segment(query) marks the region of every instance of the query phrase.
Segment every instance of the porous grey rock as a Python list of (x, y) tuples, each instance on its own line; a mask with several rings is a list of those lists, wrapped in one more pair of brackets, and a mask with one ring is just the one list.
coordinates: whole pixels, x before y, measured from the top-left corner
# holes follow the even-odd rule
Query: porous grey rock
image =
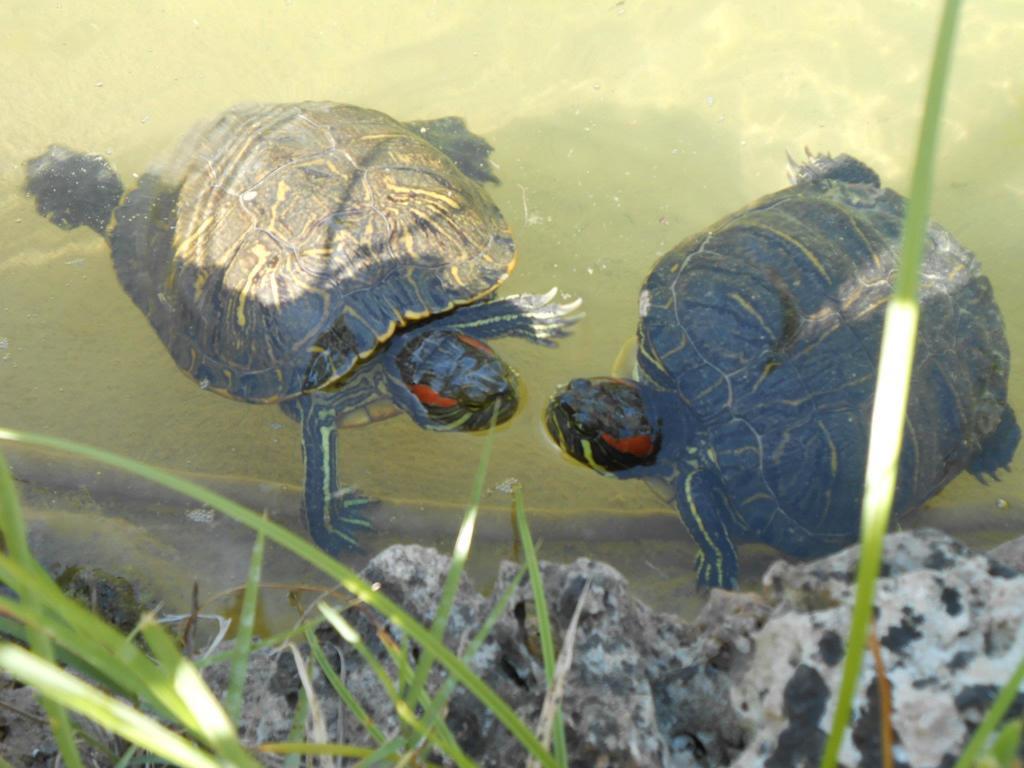
[[(657, 614), (629, 595), (624, 577), (608, 565), (581, 558), (568, 566), (542, 562), (541, 571), (558, 649), (567, 643), (565, 633), (581, 595), (583, 600), (562, 707), (568, 748), (574, 766), (722, 766), (742, 745), (743, 734), (738, 717), (728, 702), (728, 679), (711, 661), (722, 650), (718, 644), (700, 642), (700, 631), (672, 616)], [(542, 663), (532, 636), (533, 599), (528, 583), (518, 587), (508, 610), (471, 665), (529, 723), (537, 723), (546, 687)], [(453, 700), (448, 720), (456, 734), (473, 735), (466, 751), (484, 766), (524, 765), (522, 748), (464, 691)], [(738, 610), (721, 617), (723, 632), (735, 634), (751, 614), (766, 616), (766, 606), (754, 600), (745, 604), (747, 611)], [(513, 563), (503, 563), (493, 594), (500, 595), (516, 572)]]
[[(875, 633), (891, 691), (891, 718), (896, 766), (951, 766), (997, 692), (1024, 655), (1024, 577), (987, 556), (975, 554), (940, 531), (920, 530), (887, 537), (882, 574), (876, 589)], [(734, 704), (746, 719), (750, 741), (734, 766), (815, 766), (833, 717), (852, 608), (860, 548), (854, 547), (819, 561), (798, 565), (775, 563), (763, 577), (769, 600), (774, 604), (772, 615), (751, 637), (754, 651), (732, 667)], [(871, 653), (865, 653), (863, 671), (854, 703), (851, 727), (844, 739), (839, 761), (846, 766), (881, 766), (879, 723), (880, 711), (878, 674)], [(1024, 708), (1024, 695), (1019, 695), (1014, 709)]]
[(988, 555), (994, 559), (1009, 567), (1024, 573), (1024, 535), (1017, 538), (1003, 543), (988, 551)]
[[(788, 768), (817, 765), (833, 717), (853, 599), (859, 552), (858, 546), (819, 561), (798, 565), (776, 563), (765, 575), (763, 595), (714, 591), (694, 623), (654, 612), (630, 596), (624, 578), (610, 566), (583, 558), (567, 565), (540, 564), (558, 650), (572, 641), (574, 653), (561, 704), (572, 766), (626, 766)], [(891, 714), (897, 766), (949, 766), (1024, 652), (1024, 576), (936, 531), (921, 530), (889, 536), (877, 592), (875, 630), (892, 693)], [(470, 665), (530, 728), (536, 729), (546, 691), (531, 590), (527, 582), (519, 585)], [(255, 656), (250, 667), (241, 731), (248, 742), (286, 739), (301, 683), (294, 658), (309, 659), (308, 648)], [(363, 575), (425, 624), (432, 622), (450, 559), (424, 547), (395, 546), (379, 554)], [(482, 766), (524, 766), (524, 750), (472, 695), (457, 688), (446, 721), (467, 755)], [(868, 653), (840, 761), (847, 768), (881, 765), (879, 675)], [(391, 702), (367, 664), (330, 629), (317, 632), (333, 666), (373, 721), (388, 735), (399, 727)], [(490, 597), (482, 597), (465, 579), (459, 589), (445, 637), (449, 648), (463, 649), (512, 579), (517, 567), (506, 562)], [(368, 745), (369, 737), (312, 664), (309, 679), (322, 711), (326, 739)], [(395, 672), (381, 637), (402, 643), (402, 632), (364, 605), (344, 612), (378, 661)], [(222, 688), (227, 673), (214, 667), (205, 674)], [(435, 692), (445, 679), (437, 670), (428, 679), (427, 689)], [(578, 603), (581, 615), (575, 635), (566, 634)], [(1024, 694), (1011, 711), (1024, 710)]]
[[(707, 634), (671, 615), (657, 614), (630, 595), (624, 578), (611, 566), (583, 558), (568, 565), (540, 564), (557, 650), (572, 639), (573, 655), (561, 707), (572, 766), (703, 768), (724, 765), (743, 747), (744, 731), (729, 701), (728, 659), (734, 654), (734, 639), (750, 632), (767, 614), (767, 605), (756, 597), (721, 595), (707, 612)], [(523, 580), (470, 664), (532, 730), (537, 726), (546, 692), (531, 587)], [(247, 743), (286, 739), (301, 683), (294, 657), (309, 659), (308, 648), (299, 648), (254, 655), (250, 665), (240, 731)], [(451, 560), (432, 550), (416, 546), (392, 546), (373, 559), (362, 575), (426, 625), (431, 623)], [(525, 766), (525, 750), (472, 695), (459, 687), (451, 701), (446, 721), (466, 754), (481, 766)], [(317, 634), (341, 678), (377, 726), (390, 735), (399, 727), (392, 704), (373, 672), (332, 630)], [(462, 648), (512, 581), (517, 567), (504, 563), (490, 598), (481, 597), (466, 580), (461, 584), (446, 633), (448, 647)], [(367, 733), (341, 705), (314, 664), (308, 677), (323, 711), (324, 732), (329, 740), (369, 745)], [(402, 633), (369, 608), (362, 606), (344, 612), (379, 662), (395, 672), (380, 637), (389, 635), (401, 643)], [(215, 691), (226, 688), (227, 666), (219, 665), (203, 672)], [(576, 634), (570, 638), (566, 633), (581, 596), (582, 604)], [(428, 679), (428, 690), (435, 691), (445, 678), (437, 671)], [(280, 764), (268, 755), (266, 764)]]
[[(323, 718), (323, 735), (331, 742), (371, 745), (368, 732), (342, 702), (311, 657), (309, 646), (300, 643), (269, 653), (255, 654), (251, 657), (239, 730), (247, 742), (287, 741), (296, 701), (303, 686), (297, 663), (302, 663)], [(360, 575), (426, 627), (432, 624), (451, 560), (432, 549), (415, 545), (388, 547), (369, 562)], [(317, 640), (340, 678), (361, 704), (370, 720), (385, 733), (397, 733), (400, 723), (391, 700), (370, 665), (329, 626), (317, 630)], [(358, 604), (353, 607), (336, 606), (378, 662), (390, 670), (393, 679), (398, 679), (384, 640), (402, 641), (402, 633), (365, 605)], [(444, 637), (448, 648), (459, 648), (469, 631), (482, 623), (487, 602), (465, 578), (461, 579)], [(203, 674), (214, 690), (226, 690), (227, 665), (214, 666)], [(435, 669), (428, 681), (428, 691), (436, 691), (443, 678)], [(268, 765), (284, 764), (269, 756), (265, 761)]]

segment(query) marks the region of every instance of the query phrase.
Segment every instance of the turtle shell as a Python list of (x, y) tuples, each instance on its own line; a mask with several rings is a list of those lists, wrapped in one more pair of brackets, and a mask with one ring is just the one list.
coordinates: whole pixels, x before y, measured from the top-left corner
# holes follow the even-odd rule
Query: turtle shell
[(380, 112), (332, 103), (239, 106), (187, 136), (167, 162), (146, 174), (118, 211), (111, 240), (114, 262), (122, 285), (149, 320), (179, 366), (203, 386), (236, 399), (263, 403), (283, 400), (337, 381), (408, 323), (475, 301), (494, 291), (514, 267), (516, 253), (507, 223), (479, 185), (462, 174), (448, 157), (414, 131)]
[[(665, 419), (662, 451), (671, 467), (692, 463), (716, 467), (729, 499), (727, 524), (736, 540), (760, 540), (794, 556), (810, 556), (833, 549), (856, 536), (882, 325), (897, 266), (905, 200), (876, 184), (811, 178), (764, 198), (684, 242), (662, 257), (648, 277), (640, 299), (639, 368), (660, 413), (684, 414)], [(934, 223), (929, 227), (921, 273), (919, 330), (895, 507), (897, 513), (918, 506), (968, 465), (983, 439), (994, 431), (1005, 413), (1009, 356), (1001, 316), (973, 255)]]

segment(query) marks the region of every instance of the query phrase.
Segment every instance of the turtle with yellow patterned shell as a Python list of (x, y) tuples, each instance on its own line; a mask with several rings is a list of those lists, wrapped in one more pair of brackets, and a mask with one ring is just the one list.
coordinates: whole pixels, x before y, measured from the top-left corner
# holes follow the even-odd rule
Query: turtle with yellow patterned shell
[(360, 510), (367, 499), (338, 481), (338, 423), (372, 420), (400, 410), (429, 430), (477, 430), (510, 418), (517, 408), (516, 376), (483, 340), (509, 336), (549, 345), (567, 333), (579, 303), (555, 304), (553, 292), (492, 298), (515, 265), (516, 248), (505, 220), (481, 185), (491, 180), (490, 145), (455, 118), (403, 124), (378, 111), (329, 102), (241, 105), (187, 135), (170, 157), (142, 176), (129, 194), (105, 159), (55, 146), (28, 162), (26, 187), (41, 214), (65, 229), (85, 224), (107, 238), (120, 284), (149, 321), (178, 366), (201, 387), (230, 398), (256, 403), (276, 403), (301, 423), (305, 478), (304, 507), (311, 538), (329, 553), (357, 546), (356, 533), (370, 525)]

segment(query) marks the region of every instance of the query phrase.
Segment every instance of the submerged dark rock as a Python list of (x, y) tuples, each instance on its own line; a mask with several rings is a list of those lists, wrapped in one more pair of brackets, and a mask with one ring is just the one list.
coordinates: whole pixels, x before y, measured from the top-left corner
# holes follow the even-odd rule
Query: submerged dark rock
[(124, 633), (132, 631), (138, 623), (144, 609), (135, 584), (124, 577), (101, 569), (81, 566), (69, 566), (61, 571), (54, 579), (66, 594), (74, 598), (96, 613)]

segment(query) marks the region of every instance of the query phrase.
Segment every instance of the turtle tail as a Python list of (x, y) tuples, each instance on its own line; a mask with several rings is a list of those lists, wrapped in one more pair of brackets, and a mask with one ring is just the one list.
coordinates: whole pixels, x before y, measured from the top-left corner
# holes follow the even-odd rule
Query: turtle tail
[(84, 224), (105, 237), (114, 211), (118, 205), (124, 190), (123, 184), (109, 163), (100, 155), (79, 153), (59, 145), (51, 145), (44, 153), (27, 161), (25, 190), (35, 199), (37, 212), (62, 229), (72, 229)]

